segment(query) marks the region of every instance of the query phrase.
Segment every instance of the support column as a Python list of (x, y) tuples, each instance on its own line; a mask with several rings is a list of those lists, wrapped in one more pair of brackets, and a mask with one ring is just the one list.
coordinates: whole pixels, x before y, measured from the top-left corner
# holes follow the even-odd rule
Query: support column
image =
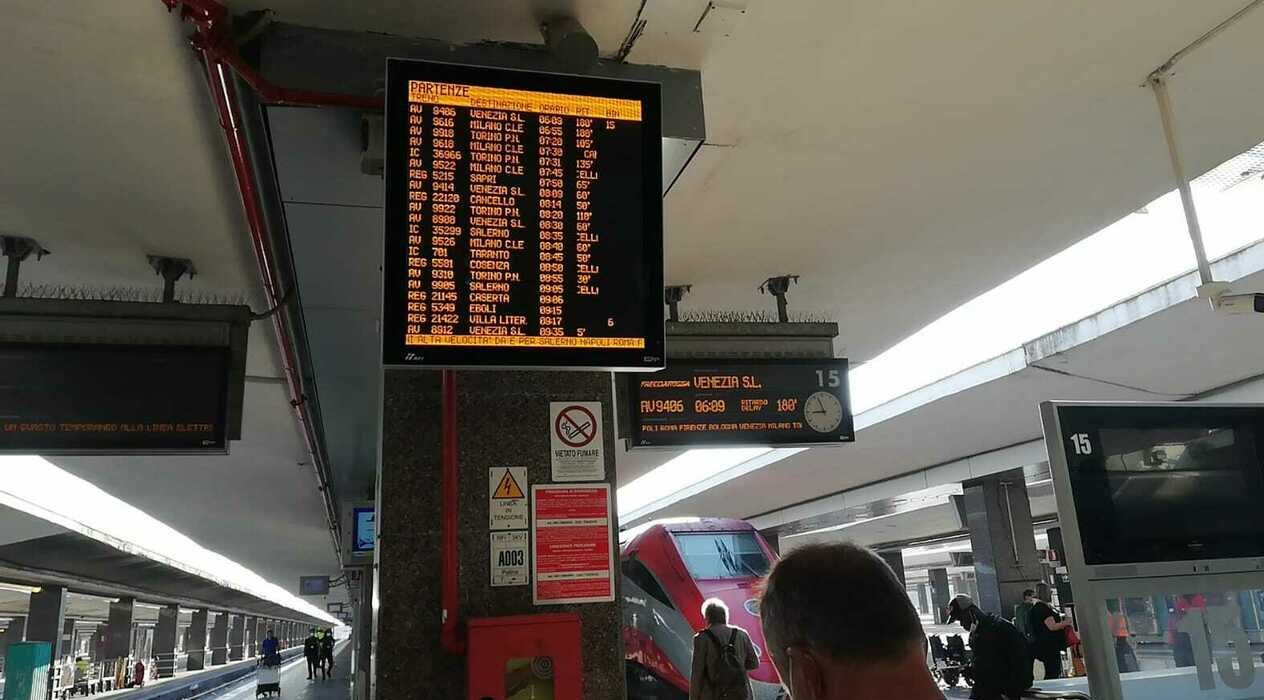
[(225, 612), (216, 613), (215, 620), (210, 632), (211, 665), (222, 665), (226, 663), (228, 658), (228, 634), (229, 614)]
[(896, 575), (902, 586), (906, 586), (906, 578), (902, 550), (897, 549), (878, 552), (879, 557), (883, 559)]
[(190, 671), (204, 670), (206, 663), (206, 650), (208, 635), (208, 622), (209, 612), (205, 609), (198, 609), (193, 612), (188, 632), (188, 642), (186, 646), (187, 660), (186, 669)]
[(268, 621), (264, 618), (256, 618), (256, 642), (254, 652), (256, 656), (262, 656), (262, 643), (267, 637), (267, 629)]
[[(917, 599), (916, 603), (920, 614), (925, 614), (928, 612), (927, 599), (925, 587), (925, 584), (918, 583), (916, 587)], [(936, 615), (934, 619), (938, 619)]]
[[(375, 583), (377, 602), (374, 627), (374, 694), (386, 698), (425, 697), (457, 698), (466, 696), (465, 659), (440, 650), (442, 554), (439, 544), (442, 538), (441, 372), (385, 371), (381, 465), (377, 485), (378, 569)], [(460, 574), (458, 628), (469, 618), (531, 614), (544, 610), (532, 605), (531, 586), (495, 587), (490, 586), (488, 515), (488, 466), (512, 464), (527, 466), (530, 485), (552, 484), (550, 402), (600, 401), (604, 450), (604, 483), (611, 485), (612, 512), (616, 512), (614, 455), (619, 448), (614, 433), (613, 396), (610, 373), (588, 372), (456, 371), (459, 494), (458, 567)], [(584, 698), (622, 698), (626, 695), (618, 588), (620, 576), (614, 575), (615, 601), (548, 608), (579, 615), (582, 628)]]
[(66, 618), (62, 628), (62, 658), (71, 655), (74, 651), (73, 647), (74, 639), (75, 621), (70, 618)]
[(116, 602), (110, 603), (108, 615), (106, 642), (104, 653), (106, 659), (118, 659), (130, 656), (133, 636), (134, 606), (134, 598), (121, 598)]
[(1022, 591), (1035, 585), (1040, 579), (1040, 564), (1036, 549), (1028, 495), (1022, 469), (1015, 469), (963, 483), (963, 502), (972, 546), (977, 589), (976, 604), (982, 609), (1008, 619), (1013, 615), (1014, 606), (1022, 602)]
[(946, 623), (946, 609), (950, 601), (950, 593), (947, 570), (942, 568), (928, 570), (929, 583), (934, 617), (937, 623), (942, 624)]
[(19, 643), (25, 640), (25, 631), (26, 617), (13, 617), (10, 621), (3, 637), (0, 637), (0, 659), (7, 651), (7, 647), (11, 644)]
[(94, 663), (105, 659), (104, 653), (107, 636), (107, 625), (104, 623), (98, 623), (92, 637), (91, 646), (91, 659)]
[(49, 642), (51, 646), (51, 658), (55, 660), (60, 659), (62, 651), (62, 635), (65, 618), (66, 589), (59, 586), (43, 586), (39, 592), (30, 594), (28, 613), (25, 628), (25, 641)]
[(353, 673), (352, 700), (369, 700), (371, 680), (372, 630), (372, 616), (371, 603), (373, 587), (373, 567), (366, 566), (362, 573), (358, 597), (351, 602), (354, 649), (352, 664)]
[(257, 617), (253, 616), (247, 616), (244, 620), (243, 651), (244, 658), (251, 658), (256, 655), (255, 651), (258, 640), (256, 636)]
[(166, 678), (174, 676), (175, 670), (177, 633), (178, 629), (179, 605), (165, 605), (158, 610), (158, 618), (154, 633), (153, 654), (156, 660), (156, 669), (158, 678)]
[(228, 655), (230, 661), (239, 661), (244, 659), (244, 637), (245, 627), (244, 616), (240, 615), (231, 615), (228, 639)]
[(774, 530), (767, 530), (760, 533), (763, 537), (773, 552), (780, 554), (779, 539), (779, 535)]

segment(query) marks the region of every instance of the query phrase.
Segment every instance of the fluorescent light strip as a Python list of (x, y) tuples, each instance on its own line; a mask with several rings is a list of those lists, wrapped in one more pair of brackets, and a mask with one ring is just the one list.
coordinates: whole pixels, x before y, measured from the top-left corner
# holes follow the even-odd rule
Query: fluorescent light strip
[(30, 594), (38, 593), (42, 590), (40, 587), (0, 582), (0, 590), (4, 590), (9, 591)]
[(140, 510), (37, 456), (0, 456), (0, 474), (22, 475), (18, 478), (0, 480), (0, 503), (92, 538), (124, 551), (168, 565), (220, 585), (238, 590), (334, 625), (342, 624), (322, 610), (300, 599), (236, 562), (218, 553), (206, 549), (188, 537)]

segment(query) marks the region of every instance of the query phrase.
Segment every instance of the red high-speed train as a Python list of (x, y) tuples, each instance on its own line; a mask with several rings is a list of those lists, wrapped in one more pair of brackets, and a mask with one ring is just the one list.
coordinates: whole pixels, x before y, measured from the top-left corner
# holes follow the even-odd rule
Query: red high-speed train
[(623, 546), (621, 554), (623, 627), (629, 698), (633, 700), (687, 700), (694, 634), (705, 627), (700, 609), (704, 600), (714, 597), (724, 601), (730, 610), (730, 623), (748, 631), (760, 656), (760, 666), (750, 673), (755, 691), (755, 700), (775, 700), (785, 697), (770, 658), (765, 652), (759, 617), (759, 586), (776, 556), (761, 535), (750, 524), (736, 519), (705, 518), (653, 525)]

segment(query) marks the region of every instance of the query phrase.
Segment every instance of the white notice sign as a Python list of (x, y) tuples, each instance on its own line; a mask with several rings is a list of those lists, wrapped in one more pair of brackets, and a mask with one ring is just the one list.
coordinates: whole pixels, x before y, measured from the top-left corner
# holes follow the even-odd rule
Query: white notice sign
[(600, 402), (550, 402), (550, 427), (552, 479), (556, 482), (601, 481), (605, 480), (602, 426), (602, 408)]
[(526, 467), (501, 467), (489, 469), (489, 526), (491, 531), (529, 528), (528, 506), (526, 493), (528, 488)]
[(527, 585), (529, 581), (528, 568), (528, 532), (524, 531), (490, 532), (491, 576), (491, 587), (501, 587)]

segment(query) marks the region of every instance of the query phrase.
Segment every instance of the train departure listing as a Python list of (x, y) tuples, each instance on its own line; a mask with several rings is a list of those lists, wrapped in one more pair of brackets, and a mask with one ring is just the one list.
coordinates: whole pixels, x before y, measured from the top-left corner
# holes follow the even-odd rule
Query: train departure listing
[(384, 305), (384, 360), (387, 364), (536, 366), (545, 365), (651, 368), (662, 367), (661, 214), (657, 89), (640, 84), (395, 60), (388, 66), (387, 211)]
[(847, 383), (848, 364), (846, 359), (799, 360), (672, 362), (664, 372), (630, 380), (629, 398), (632, 423), (631, 446), (835, 444), (855, 440)]

